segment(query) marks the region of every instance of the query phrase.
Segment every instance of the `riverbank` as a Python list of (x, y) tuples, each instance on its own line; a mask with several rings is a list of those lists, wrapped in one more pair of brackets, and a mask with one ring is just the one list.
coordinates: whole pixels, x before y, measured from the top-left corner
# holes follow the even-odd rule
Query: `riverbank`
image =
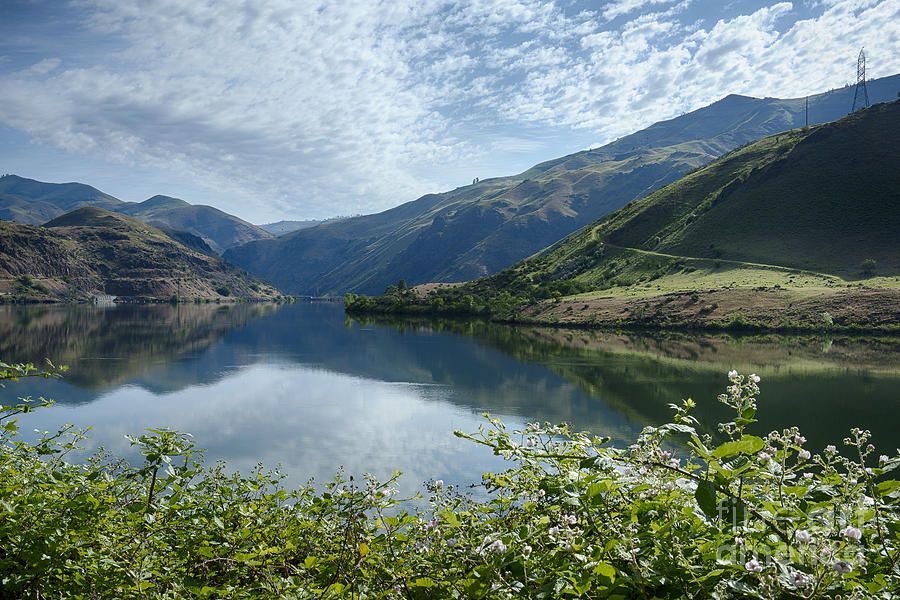
[(893, 287), (786, 287), (776, 286), (730, 287), (672, 291), (656, 295), (645, 288), (606, 290), (531, 302), (505, 294), (490, 299), (471, 294), (455, 297), (456, 288), (446, 287), (414, 288), (408, 292), (371, 298), (348, 296), (347, 313), (353, 315), (378, 314), (396, 314), (442, 316), (479, 316), (496, 322), (605, 329), (616, 328), (794, 332), (801, 331), (827, 331), (873, 333), (895, 333), (900, 331), (900, 289)]

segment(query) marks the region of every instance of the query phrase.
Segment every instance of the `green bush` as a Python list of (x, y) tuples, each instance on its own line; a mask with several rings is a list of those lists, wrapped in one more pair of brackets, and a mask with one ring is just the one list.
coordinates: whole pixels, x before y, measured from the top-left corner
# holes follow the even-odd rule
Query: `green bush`
[[(877, 456), (867, 431), (853, 430), (845, 440), (846, 458), (832, 445), (813, 455), (796, 427), (759, 437), (745, 432), (755, 421), (758, 377), (730, 372), (728, 389), (718, 399), (734, 411), (734, 420), (719, 426), (719, 439), (697, 433), (690, 399), (675, 407), (672, 423), (645, 428), (633, 445), (615, 449), (607, 439), (571, 431), (567, 426), (535, 423), (515, 432), (493, 417), (475, 434), (456, 433), (511, 461), (510, 470), (482, 478), (489, 497), (479, 502), (438, 480), (427, 484), (427, 505), (395, 499), (391, 480), (339, 478), (318, 489), (283, 490), (279, 474), (258, 469), (246, 476), (227, 474), (222, 465), (206, 468), (187, 435), (162, 429), (129, 439), (141, 449), (145, 461), (137, 467), (99, 453), (84, 463), (70, 464), (64, 460), (84, 434), (69, 427), (29, 444), (18, 439), (15, 415), (32, 409), (28, 401), (3, 407), (0, 464), (0, 572), (4, 598), (541, 598), (893, 598), (900, 587), (898, 536), (900, 529), (900, 483), (885, 476), (900, 464), (900, 456)], [(2, 379), (39, 374), (29, 365), (0, 365)]]

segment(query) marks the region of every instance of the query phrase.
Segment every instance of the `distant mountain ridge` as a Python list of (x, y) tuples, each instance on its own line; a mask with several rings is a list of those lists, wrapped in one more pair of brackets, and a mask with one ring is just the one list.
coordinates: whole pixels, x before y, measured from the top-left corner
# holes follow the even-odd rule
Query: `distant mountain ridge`
[[(219, 299), (233, 297), (264, 299), (278, 296), (277, 290), (220, 258), (188, 247), (160, 230), (132, 217), (93, 206), (85, 206), (61, 215), (40, 227), (9, 221), (0, 221), (0, 294), (50, 299), (84, 299), (86, 295), (99, 294), (167, 300), (172, 297)], [(197, 237), (189, 242), (203, 244)]]
[[(433, 281), (463, 281), (494, 273), (544, 248), (585, 225), (676, 180), (683, 175), (740, 146), (778, 132), (805, 125), (807, 98), (781, 99), (730, 95), (704, 108), (654, 125), (604, 146), (541, 163), (516, 176), (488, 179), (441, 194), (430, 194), (387, 211), (296, 231), (274, 239), (254, 241), (226, 251), (226, 258), (293, 293), (379, 293), (402, 278), (409, 284)], [(809, 97), (809, 124), (828, 122), (848, 114), (854, 88), (846, 87)], [(867, 83), (872, 102), (894, 99), (900, 86), (900, 74)]]
[(214, 251), (220, 254), (229, 248), (257, 239), (270, 238), (270, 234), (257, 226), (210, 206), (190, 204), (180, 199), (158, 195), (139, 203), (125, 202), (87, 185), (79, 183), (45, 183), (13, 175), (0, 176), (0, 219), (11, 220), (33, 225), (39, 225), (70, 211), (87, 206), (93, 206), (128, 215), (153, 226), (185, 231), (200, 237)]

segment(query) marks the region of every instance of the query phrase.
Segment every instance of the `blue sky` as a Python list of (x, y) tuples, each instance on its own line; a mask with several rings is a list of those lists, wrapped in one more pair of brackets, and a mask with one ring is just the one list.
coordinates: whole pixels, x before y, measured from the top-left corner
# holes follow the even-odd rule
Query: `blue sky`
[(82, 181), (130, 202), (160, 193), (215, 206), (256, 223), (374, 212), (485, 177), (515, 174), (536, 163), (607, 142), (658, 121), (704, 106), (730, 93), (793, 98), (855, 82), (857, 51), (865, 45), (870, 79), (900, 73), (900, 0), (799, 0), (795, 2), (695, 0), (534, 1), (519, 0), (0, 0), (0, 171), (47, 181)]

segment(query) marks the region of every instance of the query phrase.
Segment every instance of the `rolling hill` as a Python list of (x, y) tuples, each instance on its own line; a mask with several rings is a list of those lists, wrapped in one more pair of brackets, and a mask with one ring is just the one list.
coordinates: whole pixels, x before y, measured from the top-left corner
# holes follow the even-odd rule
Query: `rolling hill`
[(87, 206), (93, 206), (128, 215), (153, 226), (185, 231), (198, 236), (216, 252), (220, 254), (227, 249), (253, 240), (271, 237), (269, 233), (250, 223), (210, 206), (202, 205), (192, 205), (182, 200), (165, 196), (155, 196), (141, 203), (125, 202), (87, 185), (76, 183), (55, 184), (41, 182), (12, 175), (0, 176), (0, 219), (13, 220), (24, 224), (39, 225), (70, 211)]
[(62, 215), (41, 227), (0, 220), (0, 296), (6, 295), (50, 300), (62, 298), (76, 300), (94, 294), (101, 294), (152, 299), (168, 299), (175, 295), (184, 298), (224, 299), (231, 297), (266, 299), (278, 296), (278, 291), (220, 258), (189, 248), (160, 230), (128, 216), (95, 207), (83, 207)]
[(568, 236), (544, 251), (497, 274), (453, 288), (446, 288), (420, 302), (409, 294), (385, 298), (379, 308), (404, 310), (403, 303), (472, 312), (498, 309), (507, 316), (553, 322), (655, 323), (730, 318), (740, 325), (747, 315), (768, 326), (875, 324), (900, 328), (900, 151), (893, 140), (900, 139), (900, 100), (876, 105), (834, 122), (780, 133), (740, 149)]
[[(408, 283), (463, 281), (494, 273), (538, 251), (583, 226), (667, 184), (735, 148), (771, 134), (804, 125), (806, 99), (762, 99), (732, 95), (704, 108), (654, 125), (602, 147), (542, 163), (516, 176), (488, 179), (441, 194), (431, 194), (379, 214), (363, 216), (300, 230), (269, 240), (259, 240), (228, 250), (224, 256), (233, 262), (272, 281), (291, 293), (377, 293), (403, 277)], [(854, 89), (847, 87), (809, 97), (809, 122), (827, 122), (847, 114)], [(900, 82), (899, 75), (869, 82), (870, 97), (881, 100), (895, 98)]]

